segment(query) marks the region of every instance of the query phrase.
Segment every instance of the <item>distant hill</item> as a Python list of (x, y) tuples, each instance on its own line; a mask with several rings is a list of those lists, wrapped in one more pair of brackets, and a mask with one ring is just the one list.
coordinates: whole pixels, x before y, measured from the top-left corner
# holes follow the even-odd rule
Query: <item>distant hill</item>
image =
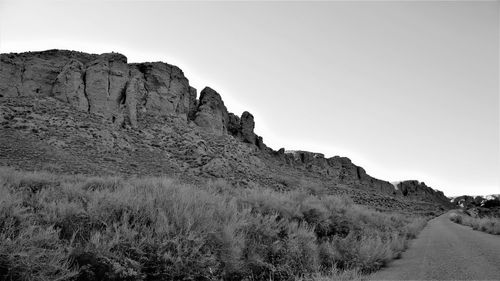
[(492, 195), (478, 196), (473, 196), (465, 195), (453, 197), (450, 197), (450, 202), (458, 206), (463, 208), (482, 207), (499, 206), (500, 208), (500, 194), (490, 194)]

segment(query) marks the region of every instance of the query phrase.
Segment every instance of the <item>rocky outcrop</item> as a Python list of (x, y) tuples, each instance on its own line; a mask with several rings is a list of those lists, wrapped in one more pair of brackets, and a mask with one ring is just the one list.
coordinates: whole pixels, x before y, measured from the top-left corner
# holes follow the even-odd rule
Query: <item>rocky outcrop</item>
[(429, 201), (439, 203), (446, 205), (450, 205), (449, 199), (440, 191), (432, 189), (432, 188), (427, 186), (424, 182), (420, 182), (416, 180), (409, 180), (407, 181), (402, 181), (396, 184), (396, 188), (401, 192), (402, 196), (413, 199), (418, 200), (425, 201)]
[(304, 151), (285, 151), (282, 149), (275, 154), (289, 165), (320, 174), (325, 177), (334, 179), (341, 183), (343, 183), (353, 187), (357, 187), (395, 196), (400, 197), (405, 197), (409, 199), (416, 200), (433, 202), (446, 205), (450, 205), (448, 198), (440, 191), (435, 190), (417, 181), (405, 181), (394, 184), (381, 180), (369, 176), (363, 168), (353, 164), (349, 158), (336, 156), (329, 158), (325, 158), (323, 154)]
[(175, 115), (187, 120), (194, 117), (197, 108), (196, 95), (196, 89), (192, 88), (183, 73), (178, 67), (161, 62), (134, 64), (128, 64), (126, 56), (116, 53), (98, 55), (69, 51), (55, 50), (40, 52), (32, 52), (17, 54), (0, 54), (0, 96), (9, 97), (36, 96), (51, 96), (59, 100), (69, 103), (80, 110), (101, 115), (110, 121), (118, 125), (129, 124), (133, 127), (137, 127), (140, 114), (167, 115)]
[(263, 138), (255, 134), (254, 130), (255, 126), (254, 118), (252, 114), (246, 111), (242, 113), (241, 118), (229, 112), (228, 133), (246, 143), (254, 145), (258, 148), (263, 151), (269, 150), (263, 141)]
[(352, 163), (349, 158), (336, 156), (329, 158), (325, 158), (324, 154), (305, 151), (286, 151), (282, 150), (278, 151), (277, 156), (283, 159), (287, 164), (297, 168), (302, 168), (306, 170), (320, 174), (325, 177), (335, 179), (342, 183), (369, 189), (386, 194), (396, 195), (397, 192), (391, 183), (377, 179), (367, 175), (364, 169)]
[(255, 126), (254, 117), (253, 115), (246, 111), (244, 111), (240, 119), (241, 127), (241, 136), (243, 141), (249, 143), (253, 144), (257, 144), (257, 137), (254, 131)]
[(187, 121), (191, 121), (207, 131), (220, 135), (229, 133), (242, 141), (256, 146), (262, 150), (267, 149), (262, 139), (254, 133), (255, 124), (253, 115), (245, 111), (241, 117), (228, 113), (221, 96), (214, 90), (208, 87), (199, 94), (201, 99), (197, 100), (197, 90), (189, 85), (189, 81), (178, 67), (161, 62), (141, 63), (128, 64), (126, 56), (116, 53), (109, 53), (98, 55), (59, 50), (16, 54), (1, 54), (0, 83), (0, 96), (9, 97), (36, 96), (50, 96), (67, 103), (82, 111), (101, 115), (107, 120), (118, 126), (129, 125), (134, 128), (139, 127), (139, 119), (144, 115), (163, 116), (174, 115)]
[(114, 53), (110, 54), (103, 54), (87, 65), (85, 73), (85, 94), (88, 100), (90, 112), (102, 115), (107, 119), (112, 121), (123, 120), (123, 114), (121, 107), (124, 103), (126, 99), (126, 85), (129, 79), (129, 71), (126, 57), (119, 54)]
[(84, 80), (85, 76), (85, 68), (83, 64), (79, 61), (72, 58), (63, 68), (61, 72), (57, 76), (52, 89), (52, 94), (55, 98), (66, 102), (83, 111), (89, 111), (89, 105), (88, 100), (85, 94), (85, 84)]
[[(50, 96), (55, 82), (58, 76), (71, 61), (77, 61), (84, 65), (98, 58), (98, 55), (88, 54), (79, 52), (59, 50), (51, 50), (42, 52), (31, 52), (16, 54), (0, 54), (0, 95), (7, 97), (34, 96)], [(76, 72), (82, 71), (76, 68)], [(65, 72), (68, 73), (68, 68)]]
[(240, 117), (232, 113), (228, 113), (228, 133), (237, 138), (241, 138), (241, 122)]
[(141, 110), (160, 115), (178, 115), (186, 119), (190, 111), (195, 109), (189, 107), (193, 105), (193, 93), (196, 94), (195, 88), (190, 87), (187, 79), (179, 68), (162, 62), (156, 62), (152, 63), (143, 63), (134, 65), (143, 75), (143, 82), (145, 89), (145, 95), (140, 95), (136, 98), (141, 101), (139, 104)]
[(228, 129), (229, 118), (227, 110), (222, 100), (220, 95), (214, 90), (208, 87), (206, 87), (201, 91), (197, 111), (195, 114), (194, 121), (197, 125), (205, 129), (206, 130), (218, 135), (222, 135), (227, 133)]
[(137, 128), (138, 126), (137, 114), (138, 106), (138, 99), (141, 100), (145, 97), (147, 93), (144, 84), (144, 75), (137, 68), (133, 67), (129, 71), (129, 79), (127, 82), (125, 92), (125, 103), (128, 110), (128, 120), (133, 128)]
[(196, 113), (197, 108), (198, 106), (197, 95), (197, 91), (195, 88), (191, 87), (189, 87), (189, 97), (188, 104), (189, 102), (188, 113), (188, 119), (190, 120), (194, 120)]

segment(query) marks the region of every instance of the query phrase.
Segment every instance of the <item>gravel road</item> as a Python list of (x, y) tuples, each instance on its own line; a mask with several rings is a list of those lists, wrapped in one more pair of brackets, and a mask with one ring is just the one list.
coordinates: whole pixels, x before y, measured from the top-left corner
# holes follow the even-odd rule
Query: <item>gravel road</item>
[(493, 235), (473, 230), (469, 227), (450, 222), (448, 213), (429, 221), (427, 226), (412, 243), (409, 249), (402, 255), (401, 259), (395, 260), (385, 268), (371, 276), (368, 280), (500, 280), (500, 235)]

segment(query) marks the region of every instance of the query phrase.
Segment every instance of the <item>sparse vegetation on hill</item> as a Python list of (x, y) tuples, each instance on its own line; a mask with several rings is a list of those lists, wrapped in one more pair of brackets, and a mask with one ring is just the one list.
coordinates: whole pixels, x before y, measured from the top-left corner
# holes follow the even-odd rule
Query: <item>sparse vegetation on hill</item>
[(279, 192), (257, 186), (246, 188), (235, 188), (223, 181), (208, 182), (205, 186), (188, 185), (169, 178), (136, 178), (68, 176), (31, 172), (21, 172), (8, 168), (0, 168), (0, 279), (9, 280), (326, 280), (326, 278), (351, 279), (376, 270), (392, 259), (397, 258), (406, 247), (409, 239), (414, 238), (425, 224), (425, 218), (379, 212), (354, 204), (348, 197), (316, 196), (302, 190)]
[[(321, 153), (281, 148), (276, 151), (266, 146), (263, 138), (256, 133), (254, 116), (246, 111), (239, 115), (231, 113), (224, 103), (223, 96), (210, 87), (202, 88), (199, 94), (179, 67), (162, 62), (128, 63), (126, 56), (117, 53), (91, 54), (65, 50), (46, 50), (48, 51), (0, 54), (0, 161), (0, 166), (10, 166), (25, 170), (47, 170), (59, 173), (80, 173), (93, 176), (125, 175), (154, 176), (172, 175), (197, 184), (203, 183), (208, 178), (223, 178), (232, 183), (253, 183), (282, 190), (293, 187), (274, 179), (280, 177), (322, 181), (330, 193), (349, 193), (356, 202), (382, 208), (428, 212), (439, 211), (454, 207), (443, 194), (418, 181), (404, 181), (395, 186), (387, 181), (370, 176), (368, 172), (345, 157), (336, 156), (328, 157)], [(375, 196), (366, 196), (365, 192), (376, 194), (377, 200), (373, 200)]]
[(458, 213), (454, 213), (450, 215), (450, 220), (456, 223), (461, 224), (472, 227), (475, 230), (486, 232), (492, 234), (500, 235), (500, 218), (489, 217), (477, 218), (466, 215), (456, 214)]

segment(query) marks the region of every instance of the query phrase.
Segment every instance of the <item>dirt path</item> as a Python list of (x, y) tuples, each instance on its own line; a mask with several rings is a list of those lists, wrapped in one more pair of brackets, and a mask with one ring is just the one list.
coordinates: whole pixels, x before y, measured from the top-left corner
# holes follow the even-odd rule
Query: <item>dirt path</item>
[(413, 242), (408, 250), (403, 254), (402, 258), (391, 263), (384, 269), (371, 276), (369, 280), (500, 280), (500, 236), (476, 231), (468, 227), (450, 222), (448, 213), (429, 221), (428, 225)]

